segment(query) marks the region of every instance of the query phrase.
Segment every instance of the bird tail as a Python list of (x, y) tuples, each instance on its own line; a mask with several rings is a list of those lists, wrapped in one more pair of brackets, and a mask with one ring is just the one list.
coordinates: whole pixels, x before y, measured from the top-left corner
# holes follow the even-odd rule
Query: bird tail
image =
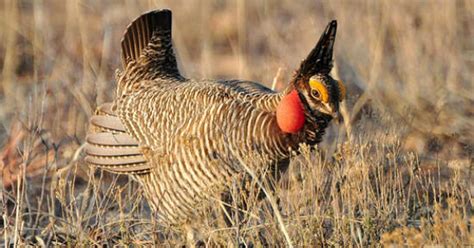
[(86, 143), (85, 150), (86, 154), (85, 161), (92, 165), (115, 173), (126, 174), (141, 174), (148, 173), (150, 169), (149, 164), (144, 156), (137, 140), (128, 134), (125, 127), (113, 109), (113, 103), (105, 103), (97, 108), (95, 114), (91, 117), (89, 130), (86, 139)]

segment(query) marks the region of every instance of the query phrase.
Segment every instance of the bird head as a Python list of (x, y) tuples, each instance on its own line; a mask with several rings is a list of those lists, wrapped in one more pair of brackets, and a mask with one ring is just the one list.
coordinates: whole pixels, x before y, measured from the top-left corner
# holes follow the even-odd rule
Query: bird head
[(303, 80), (299, 82), (296, 88), (304, 109), (307, 113), (305, 114), (312, 116), (318, 113), (331, 116), (332, 117), (337, 117), (339, 113), (339, 104), (345, 97), (345, 86), (341, 81), (333, 79), (331, 76), (323, 74), (317, 74), (304, 81)]
[(323, 115), (330, 119), (339, 115), (339, 104), (345, 97), (346, 92), (344, 84), (340, 81), (336, 80), (329, 75), (333, 65), (333, 49), (335, 40), (337, 25), (335, 20), (330, 22), (316, 45), (307, 57), (301, 64), (299, 69), (296, 71), (291, 83), (291, 89), (288, 95), (284, 96), (277, 110), (277, 120), (280, 127), (284, 132), (291, 133), (296, 133), (302, 128), (305, 119)]

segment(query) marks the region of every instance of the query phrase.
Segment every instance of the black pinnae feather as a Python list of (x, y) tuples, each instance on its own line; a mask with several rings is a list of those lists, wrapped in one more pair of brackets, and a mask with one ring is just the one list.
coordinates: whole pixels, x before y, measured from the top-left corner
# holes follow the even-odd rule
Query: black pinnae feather
[(332, 67), (333, 49), (336, 35), (337, 27), (337, 21), (333, 19), (327, 26), (324, 32), (321, 36), (317, 44), (310, 53), (305, 60), (303, 60), (297, 73), (297, 77), (310, 77), (318, 73), (327, 74), (331, 71)]

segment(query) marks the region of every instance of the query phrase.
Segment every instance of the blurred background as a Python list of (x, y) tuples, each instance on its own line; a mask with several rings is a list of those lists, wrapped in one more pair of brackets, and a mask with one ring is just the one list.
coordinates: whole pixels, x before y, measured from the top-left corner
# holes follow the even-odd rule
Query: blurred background
[[(344, 106), (345, 118), (326, 138), (326, 143), (338, 143), (376, 132), (381, 133), (395, 130), (393, 139), (398, 141), (402, 150), (417, 153), (428, 166), (435, 160), (445, 168), (460, 168), (471, 179), (474, 132), (474, 0), (446, 1), (296, 1), (200, 0), (156, 1), (106, 0), (102, 1), (82, 0), (3, 0), (0, 4), (0, 152), (4, 186), (10, 186), (19, 172), (25, 169), (27, 176), (42, 175), (44, 167), (54, 161), (54, 166), (59, 169), (81, 158), (79, 147), (83, 144), (90, 116), (98, 104), (112, 100), (115, 93), (114, 73), (120, 66), (120, 39), (127, 25), (144, 11), (166, 7), (173, 11), (173, 39), (181, 70), (186, 77), (253, 80), (271, 86), (277, 72), (281, 70), (279, 89), (285, 86), (292, 74), (317, 41), (326, 24), (334, 18), (339, 22), (335, 49), (336, 77), (342, 79), (348, 87), (349, 97)], [(471, 180), (470, 187), (474, 195), (474, 187)]]

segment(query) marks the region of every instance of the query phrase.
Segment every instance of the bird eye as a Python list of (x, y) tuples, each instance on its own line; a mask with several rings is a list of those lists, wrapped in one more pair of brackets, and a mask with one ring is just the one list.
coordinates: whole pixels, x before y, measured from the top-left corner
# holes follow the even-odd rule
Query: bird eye
[(318, 99), (320, 98), (320, 94), (319, 91), (312, 89), (311, 92), (312, 96)]

